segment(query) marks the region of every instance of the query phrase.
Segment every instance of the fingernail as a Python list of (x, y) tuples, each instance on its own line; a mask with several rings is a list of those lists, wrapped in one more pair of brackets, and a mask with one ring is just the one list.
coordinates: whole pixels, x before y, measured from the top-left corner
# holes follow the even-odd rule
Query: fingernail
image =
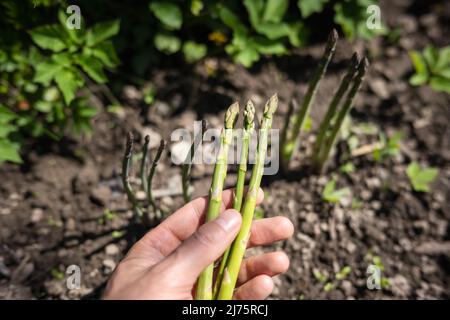
[(238, 225), (240, 220), (239, 218), (239, 214), (236, 210), (230, 209), (225, 211), (215, 220), (226, 232), (233, 230), (237, 225)]

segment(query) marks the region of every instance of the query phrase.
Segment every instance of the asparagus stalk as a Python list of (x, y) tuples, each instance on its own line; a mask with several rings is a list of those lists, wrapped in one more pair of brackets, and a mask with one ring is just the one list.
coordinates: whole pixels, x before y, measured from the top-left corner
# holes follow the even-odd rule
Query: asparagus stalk
[[(236, 122), (239, 112), (239, 105), (236, 101), (228, 109), (225, 115), (224, 124), (224, 130), (222, 131), (219, 151), (217, 157), (213, 175), (212, 182), (209, 194), (209, 201), (206, 216), (206, 222), (213, 220), (218, 216), (220, 210), (222, 199), (222, 194), (224, 182), (227, 172), (227, 161), (229, 146), (231, 145), (233, 136), (233, 128)], [(197, 283), (196, 294), (195, 298), (198, 300), (212, 300), (213, 270), (214, 264), (210, 264), (200, 275)]]
[[(244, 112), (244, 126), (242, 136), (242, 142), (238, 174), (234, 197), (233, 202), (233, 210), (241, 211), (246, 172), (247, 172), (247, 165), (249, 149), (249, 145), (250, 137), (254, 128), (254, 124), (255, 108), (251, 100), (249, 100), (246, 105)], [(222, 257), (221, 263), (216, 277), (213, 293), (213, 295), (216, 299), (218, 292), (223, 276), (223, 274), (231, 248), (230, 246), (225, 252)]]
[(159, 207), (157, 205), (153, 196), (152, 191), (152, 186), (153, 178), (155, 174), (157, 166), (161, 157), (162, 153), (166, 146), (166, 144), (165, 140), (161, 140), (157, 151), (154, 158), (148, 175), (147, 182), (147, 199), (149, 204), (152, 208), (155, 216), (157, 218), (161, 218), (161, 211)]
[(326, 138), (324, 149), (322, 154), (320, 155), (318, 163), (318, 168), (319, 172), (322, 170), (332, 148), (335, 143), (339, 130), (345, 118), (352, 106), (355, 97), (362, 83), (365, 74), (369, 64), (367, 58), (363, 58), (359, 63), (357, 73), (353, 81), (353, 85), (347, 95), (343, 105), (338, 114), (330, 133)]
[(331, 60), (334, 53), (338, 37), (337, 31), (333, 29), (328, 38), (324, 53), (315, 72), (313, 77), (310, 82), (303, 103), (294, 120), (293, 127), (288, 140), (281, 146), (283, 150), (281, 154), (283, 158), (282, 163), (286, 165), (288, 164), (297, 145), (300, 132), (313, 101), (318, 88), (319, 83), (325, 73), (329, 63)]
[(122, 182), (128, 199), (132, 205), (133, 210), (135, 217), (139, 218), (143, 218), (143, 213), (140, 207), (139, 207), (137, 199), (132, 189), (131, 185), (129, 181), (129, 175), (130, 169), (132, 162), (133, 146), (133, 142), (134, 138), (132, 133), (129, 131), (127, 138), (126, 146), (122, 164)]
[(267, 150), (268, 140), (268, 133), (271, 128), (273, 115), (277, 108), (278, 104), (278, 98), (275, 93), (265, 105), (263, 117), (261, 121), (260, 131), (258, 144), (255, 164), (252, 171), (249, 187), (242, 209), (242, 223), (241, 228), (237, 236), (232, 245), (231, 250), (225, 270), (217, 298), (220, 300), (228, 300), (232, 298), (239, 271), (246, 249), (255, 208), (257, 196), (264, 170), (264, 163)]
[(294, 99), (293, 98), (289, 104), (288, 111), (285, 116), (284, 121), (284, 125), (281, 133), (280, 142), (280, 147), (281, 145), (280, 152), (280, 160), (282, 161), (281, 166), (281, 170), (287, 169), (289, 163), (284, 160), (288, 158), (290, 158), (289, 154), (283, 154), (281, 153), (288, 151), (283, 148), (288, 138), (289, 133), (289, 129), (294, 111), (298, 109), (298, 105), (297, 100)]
[(144, 143), (142, 149), (142, 156), (140, 170), (140, 177), (142, 185), (143, 190), (147, 193), (147, 180), (146, 176), (147, 166), (148, 146), (150, 141), (150, 136), (146, 134)]
[(182, 184), (183, 198), (186, 203), (190, 201), (191, 197), (189, 193), (190, 175), (192, 164), (196, 150), (197, 143), (201, 143), (201, 141), (203, 134), (206, 130), (206, 121), (202, 119), (201, 127), (201, 131), (198, 135), (194, 137), (194, 140), (191, 145), (190, 150), (188, 154), (182, 167)]
[(331, 121), (334, 115), (336, 114), (337, 108), (343, 96), (348, 89), (351, 81), (357, 72), (359, 61), (358, 53), (354, 53), (351, 59), (351, 63), (346, 74), (342, 80), (338, 89), (332, 99), (329, 105), (328, 109), (320, 126), (317, 138), (313, 148), (313, 163), (316, 164), (319, 160), (320, 152), (327, 132), (331, 126)]

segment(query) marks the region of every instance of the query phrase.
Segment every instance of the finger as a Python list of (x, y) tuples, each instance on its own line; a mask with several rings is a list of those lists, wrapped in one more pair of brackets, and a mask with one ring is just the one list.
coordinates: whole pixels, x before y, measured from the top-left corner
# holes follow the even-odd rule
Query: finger
[[(208, 197), (202, 197), (194, 200), (185, 205), (170, 216), (155, 228), (149, 232), (135, 244), (126, 257), (141, 257), (158, 261), (167, 256), (174, 250), (186, 239), (194, 233), (203, 222), (208, 202)], [(231, 207), (234, 193), (234, 189), (228, 189), (223, 191), (222, 196), (222, 200), (221, 213), (227, 208)], [(264, 192), (260, 188), (257, 199), (257, 204), (262, 203), (264, 196)]]
[(248, 247), (260, 246), (270, 244), (277, 241), (284, 240), (289, 238), (293, 235), (294, 231), (294, 227), (292, 223), (288, 218), (280, 216), (276, 216), (278, 217), (267, 218), (259, 220), (255, 220), (252, 225), (251, 231), (251, 235), (249, 240)]
[(261, 300), (266, 298), (272, 293), (274, 285), (272, 278), (267, 275), (260, 275), (247, 282), (241, 286), (237, 289), (234, 295), (234, 299), (239, 300)]
[(289, 259), (284, 252), (278, 251), (280, 252), (272, 252), (248, 258), (243, 263), (240, 270), (237, 283), (240, 285), (247, 282), (256, 277), (263, 274), (272, 277), (279, 274), (287, 271), (289, 267)]
[(202, 270), (219, 258), (232, 242), (239, 230), (241, 222), (241, 217), (240, 213), (233, 209), (229, 209), (222, 213), (218, 218), (203, 225), (190, 237), (181, 244), (177, 249), (161, 262), (163, 269), (168, 269), (177, 275), (183, 274), (183, 278), (187, 281), (195, 282)]

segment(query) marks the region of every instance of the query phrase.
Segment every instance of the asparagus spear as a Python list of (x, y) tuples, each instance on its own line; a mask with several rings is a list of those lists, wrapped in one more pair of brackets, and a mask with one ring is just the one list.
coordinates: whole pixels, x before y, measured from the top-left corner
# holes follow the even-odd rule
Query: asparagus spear
[[(240, 158), (238, 175), (237, 180), (233, 202), (233, 209), (239, 211), (241, 210), (243, 195), (247, 166), (249, 147), (249, 143), (250, 137), (254, 128), (254, 124), (255, 108), (251, 100), (249, 100), (246, 105), (244, 112), (244, 125), (242, 137), (242, 144)], [(222, 257), (221, 263), (219, 268), (215, 282), (213, 293), (214, 297), (216, 297), (223, 277), (223, 274), (227, 261), (231, 247), (229, 247), (225, 252)]]
[[(292, 131), (290, 132), (289, 137), (281, 147), (283, 148), (282, 154), (282, 165), (287, 166), (296, 147), (300, 131), (309, 112), (310, 107), (315, 97), (318, 87), (319, 82), (325, 73), (328, 65), (331, 60), (334, 53), (338, 37), (337, 31), (333, 29), (328, 38), (324, 53), (315, 72), (313, 77), (310, 82), (303, 103), (294, 120)], [(285, 126), (289, 124), (286, 122)]]
[(122, 164), (122, 182), (128, 199), (132, 205), (133, 211), (136, 218), (143, 218), (143, 213), (140, 207), (139, 207), (137, 199), (132, 189), (131, 185), (129, 181), (129, 177), (130, 167), (132, 163), (133, 146), (133, 142), (134, 138), (132, 133), (129, 131), (127, 138), (126, 146)]
[(320, 126), (317, 138), (313, 148), (313, 161), (316, 165), (319, 160), (320, 153), (325, 137), (327, 131), (331, 126), (331, 121), (333, 117), (336, 113), (337, 108), (343, 96), (348, 89), (351, 81), (357, 72), (359, 61), (358, 53), (354, 53), (351, 59), (351, 63), (346, 74), (342, 80), (339, 87), (329, 105), (328, 109)]
[(360, 62), (358, 66), (358, 70), (356, 75), (353, 81), (353, 85), (347, 95), (343, 105), (338, 114), (336, 120), (330, 133), (327, 137), (325, 143), (325, 148), (323, 152), (320, 156), (318, 163), (318, 170), (321, 171), (322, 170), (332, 148), (335, 143), (339, 130), (345, 118), (352, 106), (353, 101), (362, 83), (364, 76), (369, 64), (367, 58), (363, 58)]
[(147, 165), (148, 147), (150, 140), (150, 136), (146, 134), (142, 150), (142, 156), (140, 170), (140, 177), (142, 185), (143, 190), (147, 193), (147, 176), (146, 178)]
[(228, 300), (232, 298), (239, 271), (245, 252), (250, 234), (250, 230), (255, 209), (257, 196), (264, 170), (264, 163), (267, 150), (268, 140), (268, 133), (271, 128), (273, 115), (277, 108), (278, 104), (278, 98), (275, 93), (266, 104), (264, 110), (263, 118), (261, 122), (259, 138), (255, 164), (252, 171), (249, 187), (242, 209), (242, 223), (241, 228), (237, 236), (232, 245), (230, 254), (224, 272), (223, 278), (217, 298), (220, 300)]
[[(225, 115), (224, 124), (224, 129), (221, 135), (220, 147), (215, 166), (209, 196), (209, 201), (206, 216), (206, 222), (213, 220), (218, 216), (221, 207), (223, 186), (227, 171), (227, 161), (229, 146), (231, 145), (233, 136), (233, 128), (236, 122), (239, 112), (239, 105), (236, 101), (228, 109)], [(212, 294), (213, 270), (214, 265), (210, 264), (200, 275), (197, 283), (196, 294), (195, 298), (198, 300), (212, 300)]]
[(186, 204), (192, 199), (189, 193), (190, 171), (191, 173), (192, 163), (196, 150), (197, 143), (201, 143), (202, 136), (206, 130), (206, 120), (201, 120), (201, 131), (198, 136), (195, 136), (190, 148), (189, 154), (188, 154), (182, 167), (182, 184), (183, 198)]
[(162, 153), (166, 146), (166, 141), (161, 139), (160, 144), (160, 145), (155, 155), (155, 157), (152, 163), (147, 180), (147, 197), (149, 205), (152, 207), (155, 217), (160, 218), (161, 216), (161, 211), (159, 207), (157, 205), (154, 199), (152, 192), (152, 184), (154, 175), (156, 171), (156, 168), (161, 157)]

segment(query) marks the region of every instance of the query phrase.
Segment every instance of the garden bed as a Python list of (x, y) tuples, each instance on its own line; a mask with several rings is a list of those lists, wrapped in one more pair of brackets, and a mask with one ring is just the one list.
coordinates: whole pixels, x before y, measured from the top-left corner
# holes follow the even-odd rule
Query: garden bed
[[(353, 48), (359, 52), (367, 52), (372, 65), (351, 114), (353, 130), (359, 131), (359, 145), (369, 145), (377, 141), (380, 131), (390, 136), (398, 130), (403, 133), (399, 155), (377, 162), (368, 154), (350, 159), (356, 170), (348, 173), (341, 172), (343, 143), (339, 145), (326, 173), (321, 176), (311, 174), (307, 165), (313, 137), (311, 133), (303, 135), (300, 156), (294, 159), (292, 172), (263, 178), (263, 187), (266, 197), (262, 207), (265, 216), (284, 215), (292, 220), (296, 228), (293, 238), (275, 246), (286, 251), (291, 260), (290, 271), (276, 279), (275, 299), (347, 299), (450, 298), (450, 206), (448, 202), (450, 191), (450, 96), (424, 87), (411, 87), (407, 81), (413, 72), (407, 50), (421, 48), (430, 41), (438, 45), (448, 45), (449, 33), (443, 26), (450, 16), (448, 4), (439, 16), (416, 7), (412, 13), (400, 6), (390, 8), (387, 18), (389, 25), (403, 27), (402, 37), (393, 43), (381, 39), (353, 44), (341, 41), (312, 108), (313, 133), (340, 78)], [(0, 298), (98, 298), (110, 274), (143, 229), (130, 223), (132, 214), (121, 185), (121, 163), (127, 131), (132, 130), (142, 144), (144, 135), (149, 133), (156, 146), (160, 136), (169, 141), (171, 131), (182, 126), (192, 130), (194, 120), (206, 119), (210, 127), (220, 127), (225, 108), (233, 101), (251, 98), (260, 112), (264, 101), (276, 91), (281, 104), (272, 127), (281, 129), (283, 116), (292, 97), (302, 98), (315, 63), (320, 56), (323, 44), (319, 43), (282, 58), (263, 60), (249, 70), (221, 59), (212, 58), (193, 67), (164, 67), (153, 71), (150, 80), (157, 92), (156, 100), (149, 108), (139, 102), (142, 91), (130, 85), (122, 89), (124, 108), (112, 114), (99, 103), (100, 113), (95, 119), (93, 137), (32, 146), (23, 166), (3, 164), (0, 168)], [(173, 211), (183, 204), (181, 193), (171, 197), (167, 192), (179, 189), (181, 168), (172, 164), (166, 153), (157, 169), (156, 187), (160, 203)], [(406, 174), (407, 165), (414, 160), (440, 170), (430, 193), (413, 192)], [(322, 190), (334, 173), (339, 187), (350, 187), (352, 196), (336, 204), (322, 201)], [(194, 165), (192, 175), (195, 196), (207, 194), (213, 166)], [(383, 265), (382, 276), (387, 279), (382, 290), (369, 290), (366, 285), (368, 264)], [(72, 264), (80, 265), (82, 272), (82, 289), (70, 291), (65, 286), (65, 268)], [(346, 266), (352, 269), (344, 279), (335, 281), (336, 275)], [(233, 167), (225, 185), (232, 187), (237, 176)], [(216, 76), (207, 76), (210, 65), (217, 66)]]

